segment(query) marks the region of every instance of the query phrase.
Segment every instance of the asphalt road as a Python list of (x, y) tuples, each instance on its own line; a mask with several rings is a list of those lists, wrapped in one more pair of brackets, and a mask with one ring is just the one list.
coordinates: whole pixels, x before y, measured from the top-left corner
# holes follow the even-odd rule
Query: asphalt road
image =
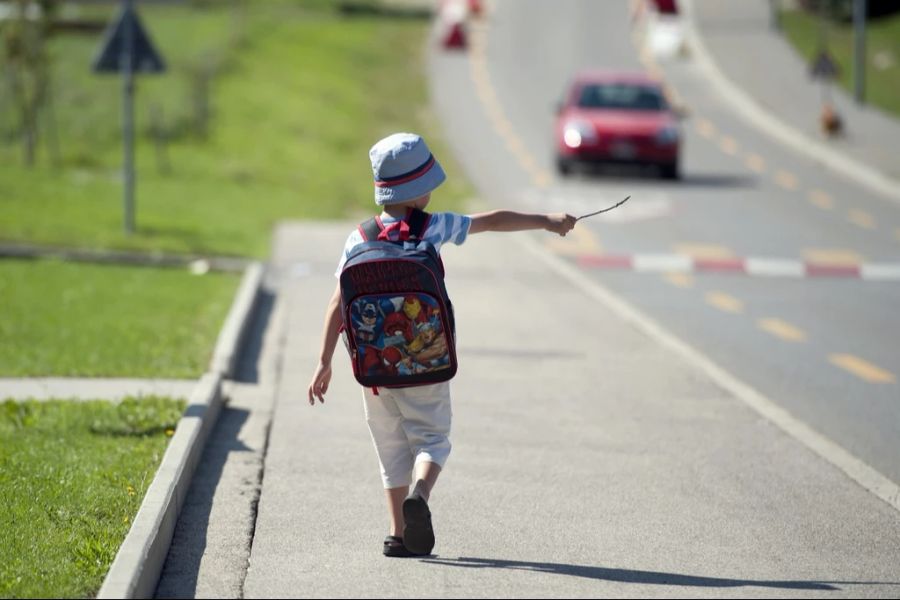
[[(471, 61), (448, 52), (433, 56), (434, 97), (469, 176), (477, 182), (487, 205), (581, 213), (607, 206), (630, 194), (633, 198), (618, 211), (579, 224), (579, 234), (565, 244), (548, 242), (548, 247), (573, 261), (605, 253), (625, 256), (680, 253), (710, 258), (762, 257), (793, 261), (856, 262), (889, 262), (897, 258), (900, 207), (779, 144), (753, 128), (714, 91), (692, 59), (641, 53), (640, 36), (630, 21), (627, 3), (578, 1), (550, 3), (522, 0), (495, 3), (492, 15), (472, 33)], [(782, 278), (727, 274), (669, 275), (585, 269), (586, 274), (624, 297), (697, 349), (894, 482), (900, 483), (900, 315), (900, 285), (895, 281), (881, 282), (831, 277)], [(658, 180), (652, 171), (616, 169), (561, 179), (553, 170), (552, 127), (555, 107), (570, 76), (584, 66), (647, 70), (657, 66), (690, 116), (683, 123), (683, 179), (674, 183)]]

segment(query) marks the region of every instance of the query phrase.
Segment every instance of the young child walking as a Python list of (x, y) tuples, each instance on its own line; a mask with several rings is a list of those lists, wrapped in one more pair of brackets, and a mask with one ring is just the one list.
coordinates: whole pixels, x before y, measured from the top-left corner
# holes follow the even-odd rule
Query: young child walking
[[(365, 414), (380, 464), (390, 520), (390, 532), (383, 542), (383, 554), (394, 557), (422, 556), (431, 554), (435, 541), (428, 502), (435, 483), (450, 453), (451, 400), (449, 381), (440, 383), (407, 387), (363, 389)], [(425, 210), (432, 192), (445, 180), (445, 173), (420, 136), (409, 133), (396, 133), (377, 142), (369, 152), (373, 172), (376, 204), (382, 207), (380, 218), (386, 237), (393, 242), (400, 239), (404, 221), (412, 209)], [(442, 212), (431, 214), (421, 238), (432, 244), (439, 253), (442, 243), (463, 244), (468, 235), (489, 231), (507, 232), (542, 229), (564, 236), (575, 226), (576, 218), (565, 213), (531, 214), (507, 210), (497, 210), (471, 215)], [(323, 403), (332, 375), (331, 363), (343, 323), (340, 285), (338, 283), (326, 310), (318, 363), (308, 390), (309, 404)], [(365, 240), (357, 228), (348, 235), (336, 273), (338, 278), (353, 248)]]

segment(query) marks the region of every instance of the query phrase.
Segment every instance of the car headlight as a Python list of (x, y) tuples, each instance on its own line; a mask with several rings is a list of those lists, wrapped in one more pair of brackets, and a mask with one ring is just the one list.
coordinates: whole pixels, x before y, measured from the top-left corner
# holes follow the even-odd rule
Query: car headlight
[(598, 139), (597, 133), (592, 124), (586, 121), (576, 119), (567, 122), (564, 127), (563, 134), (563, 140), (566, 145), (571, 148), (577, 148), (586, 143), (596, 143)]
[(657, 131), (655, 138), (658, 145), (670, 145), (678, 142), (680, 134), (678, 128), (674, 126), (666, 126)]

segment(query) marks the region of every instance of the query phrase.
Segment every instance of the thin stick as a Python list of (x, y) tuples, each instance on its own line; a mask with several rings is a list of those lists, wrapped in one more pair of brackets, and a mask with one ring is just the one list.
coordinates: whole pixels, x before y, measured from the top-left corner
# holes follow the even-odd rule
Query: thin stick
[(630, 194), (622, 200), (616, 204), (610, 207), (594, 212), (587, 214), (581, 216), (576, 218), (576, 222), (582, 219), (600, 214), (611, 210), (623, 204), (630, 199)]

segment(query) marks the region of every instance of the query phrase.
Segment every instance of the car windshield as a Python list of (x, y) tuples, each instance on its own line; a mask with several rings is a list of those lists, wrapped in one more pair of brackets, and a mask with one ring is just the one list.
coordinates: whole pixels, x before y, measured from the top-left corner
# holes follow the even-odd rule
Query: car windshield
[(647, 111), (658, 111), (666, 109), (666, 103), (659, 90), (653, 87), (631, 84), (592, 84), (583, 86), (576, 106), (583, 108), (596, 108)]

